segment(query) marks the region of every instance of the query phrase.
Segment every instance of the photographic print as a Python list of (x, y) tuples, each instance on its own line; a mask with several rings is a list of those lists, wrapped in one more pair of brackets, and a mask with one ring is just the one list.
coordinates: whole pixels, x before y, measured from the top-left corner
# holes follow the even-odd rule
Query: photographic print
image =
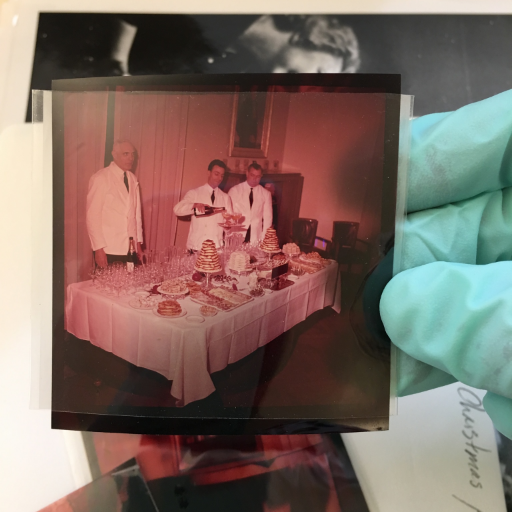
[(117, 512), (121, 511), (158, 512), (157, 508), (138, 465), (135, 459), (130, 459), (115, 468), (99, 476), (91, 483), (80, 488), (41, 510), (38, 512)]
[[(377, 266), (392, 268), (396, 198), (400, 77), (391, 75), (273, 75), (127, 77), (53, 82), (54, 250), (53, 428), (168, 434), (223, 434), (379, 430), (387, 428), (390, 394), (390, 347), (378, 314), (379, 289), (373, 277)], [(233, 155), (233, 149), (243, 150), (245, 156)]]
[[(51, 79), (107, 76), (188, 73), (260, 73), (283, 72), (308, 73), (394, 73), (402, 75), (402, 93), (415, 96), (415, 116), (450, 111), (512, 88), (512, 68), (509, 63), (512, 52), (512, 16), (459, 14), (421, 15), (401, 14), (371, 15), (338, 14), (326, 15), (205, 15), (40, 12), (39, 17), (30, 89), (51, 89)], [(30, 107), (27, 111), (27, 120), (31, 119)]]
[(96, 433), (83, 433), (85, 444), (88, 448), (91, 471), (98, 477), (128, 458), (135, 457), (158, 510), (188, 510), (192, 511), (219, 510), (230, 512), (245, 510), (263, 511), (276, 510), (295, 512), (307, 511), (344, 512), (368, 512), (368, 507), (340, 435), (331, 435), (207, 436), (154, 436)]

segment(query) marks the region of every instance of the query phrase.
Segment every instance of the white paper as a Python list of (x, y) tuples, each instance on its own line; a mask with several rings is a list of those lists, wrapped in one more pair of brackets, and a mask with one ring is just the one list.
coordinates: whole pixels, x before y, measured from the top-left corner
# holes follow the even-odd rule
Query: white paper
[(491, 420), (483, 410), (480, 402), (486, 392), (458, 383), (398, 400), (398, 416), (390, 417), (390, 430), (386, 432), (347, 434), (342, 436), (369, 505), (371, 512), (506, 512), (494, 430)]
[[(3, 256), (0, 268), (0, 286), (1, 292), (0, 323), (2, 330), (0, 341), (0, 406), (1, 427), (0, 448), (0, 509), (5, 511), (34, 512), (91, 481), (90, 471), (85, 460), (80, 432), (51, 431), (49, 411), (29, 410), (29, 401), (31, 378), (31, 267), (32, 260), (31, 239), (32, 125), (12, 127), (0, 134), (0, 218), (3, 243)], [(51, 251), (51, 234), (36, 252)]]
[(0, 130), (12, 124), (23, 122), (25, 115), (29, 91), (39, 12), (142, 12), (149, 13), (214, 14), (219, 13), (236, 14), (273, 13), (290, 14), (297, 13), (320, 14), (377, 14), (406, 13), (414, 14), (429, 13), (449, 13), (512, 14), (512, 2), (508, 0), (489, 0), (485, 2), (478, 0), (419, 0), (412, 2), (405, 0), (363, 0), (356, 2), (349, 0), (282, 0), (278, 2), (271, 0), (260, 0), (257, 4), (251, 3), (202, 0), (191, 0), (184, 2), (177, 0), (126, 0), (122, 2), (111, 0), (9, 0), (1, 6), (0, 17)]
[[(2, 509), (33, 512), (85, 484), (88, 478), (78, 433), (64, 439), (63, 432), (50, 430), (50, 415), (48, 411), (32, 411), (28, 410), (30, 378), (30, 297), (31, 227), (30, 194), (31, 163), (18, 126), (0, 136), (0, 202), (4, 259), (0, 267), (1, 309), (0, 367), (2, 434), (0, 476), (2, 483)], [(372, 511), (386, 512), (461, 511), (503, 512), (505, 508), (491, 421), (485, 414), (473, 410), (479, 446), (493, 451), (480, 453), (477, 461), (482, 488), (471, 488), (468, 448), (463, 433), (465, 420), (456, 385), (399, 400), (399, 416), (391, 418), (391, 432), (343, 435)], [(38, 0), (28, 1), (11, 0), (1, 5), (0, 20), (0, 132), (9, 125), (23, 122), (28, 95), (39, 11), (219, 13), (223, 12), (324, 13), (512, 13), (511, 0), (465, 0), (419, 0), (415, 3), (404, 0), (372, 0), (355, 3), (348, 0), (311, 1), (307, 0), (260, 1), (257, 5), (199, 0), (186, 2), (153, 0), (127, 0), (121, 3), (110, 0)], [(37, 251), (51, 251), (50, 237)], [(9, 152), (10, 163), (4, 159), (5, 151)]]

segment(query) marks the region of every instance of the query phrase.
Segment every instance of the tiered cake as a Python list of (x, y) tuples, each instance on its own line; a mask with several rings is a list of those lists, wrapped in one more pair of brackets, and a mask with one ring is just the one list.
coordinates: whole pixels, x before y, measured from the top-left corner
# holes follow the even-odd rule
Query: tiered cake
[(272, 253), (273, 252), (280, 252), (279, 242), (276, 234), (276, 230), (272, 228), (268, 228), (266, 232), (263, 240), (260, 245), (260, 249), (263, 251)]
[(205, 240), (202, 244), (201, 250), (195, 264), (195, 269), (200, 272), (208, 273), (212, 273), (217, 272), (222, 270), (219, 258), (215, 244), (212, 240)]
[(230, 269), (236, 272), (244, 272), (250, 269), (250, 255), (243, 251), (234, 251), (230, 256), (229, 263), (228, 265)]

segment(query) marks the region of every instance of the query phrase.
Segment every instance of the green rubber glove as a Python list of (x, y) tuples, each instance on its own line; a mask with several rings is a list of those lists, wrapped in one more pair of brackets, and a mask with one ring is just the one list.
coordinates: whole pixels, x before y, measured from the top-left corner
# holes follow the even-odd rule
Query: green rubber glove
[(453, 113), (429, 115), (413, 121), (407, 206), (408, 212), (405, 228), (402, 271), (388, 283), (381, 298), (380, 309), (385, 329), (393, 343), (401, 349), (398, 356), (398, 396), (422, 391), (457, 381), (488, 391), (484, 400), (484, 406), (499, 431), (512, 439), (512, 103), (512, 90), (483, 101), (469, 105)]

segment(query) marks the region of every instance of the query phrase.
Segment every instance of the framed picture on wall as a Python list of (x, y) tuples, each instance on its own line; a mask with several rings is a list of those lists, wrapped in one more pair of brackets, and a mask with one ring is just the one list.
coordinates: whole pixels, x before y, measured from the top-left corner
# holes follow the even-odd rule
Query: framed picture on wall
[[(52, 96), (54, 231), (53, 363), (52, 420), (53, 428), (149, 434), (251, 434), (364, 431), (388, 429), (391, 392), (390, 344), (379, 324), (378, 308), (362, 308), (362, 300), (378, 303), (380, 293), (371, 279), (378, 265), (392, 266), (397, 200), (398, 147), (400, 115), (408, 118), (410, 111), (402, 106), (399, 75), (275, 75), (190, 75), (102, 78), (54, 81)], [(231, 158), (235, 98), (265, 107), (269, 159), (282, 161), (282, 172), (274, 174), (253, 160), (243, 172), (233, 172)]]
[(272, 89), (268, 90), (258, 91), (258, 87), (252, 87), (251, 90), (240, 93), (240, 91), (235, 92), (233, 99), (233, 114), (230, 141), (229, 156), (236, 157), (267, 158), (268, 150), (273, 97), (273, 93)]

